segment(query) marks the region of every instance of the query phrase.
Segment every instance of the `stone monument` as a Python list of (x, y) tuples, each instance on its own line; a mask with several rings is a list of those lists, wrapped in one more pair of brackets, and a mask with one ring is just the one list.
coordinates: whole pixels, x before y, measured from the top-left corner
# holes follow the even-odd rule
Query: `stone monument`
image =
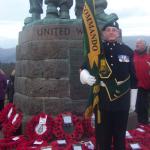
[[(77, 19), (70, 19), (69, 10), (73, 4), (73, 0), (45, 0), (45, 4), (47, 5), (46, 15), (42, 20), (40, 16), (43, 11), (42, 6), (43, 0), (30, 0), (30, 9), (31, 17), (25, 18), (25, 25), (23, 29), (19, 34), (19, 42), (17, 48), (16, 73), (14, 102), (16, 106), (20, 108), (23, 112), (25, 117), (42, 112), (50, 113), (54, 115), (64, 111), (71, 111), (79, 114), (83, 112), (86, 105), (88, 94), (87, 89), (88, 87), (81, 85), (79, 79), (79, 69), (82, 62), (82, 27), (81, 14), (83, 5), (83, 1), (76, 0), (76, 11)], [(100, 21), (103, 24), (113, 20), (117, 20), (117, 15), (108, 15), (104, 13), (104, 9), (106, 8), (107, 4), (105, 0), (96, 0), (96, 9), (98, 13), (97, 17), (99, 21), (99, 26), (101, 27)], [(99, 11), (103, 13), (101, 17)]]

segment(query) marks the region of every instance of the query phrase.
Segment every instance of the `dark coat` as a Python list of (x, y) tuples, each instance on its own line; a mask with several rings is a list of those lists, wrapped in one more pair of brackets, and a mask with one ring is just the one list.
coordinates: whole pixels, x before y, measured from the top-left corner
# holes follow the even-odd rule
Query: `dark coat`
[(11, 75), (7, 86), (7, 97), (9, 101), (9, 102), (13, 102), (14, 90), (14, 84), (15, 76), (13, 75)]
[(0, 74), (0, 100), (4, 100), (5, 98), (6, 90), (7, 86), (7, 82), (6, 77), (4, 74)]

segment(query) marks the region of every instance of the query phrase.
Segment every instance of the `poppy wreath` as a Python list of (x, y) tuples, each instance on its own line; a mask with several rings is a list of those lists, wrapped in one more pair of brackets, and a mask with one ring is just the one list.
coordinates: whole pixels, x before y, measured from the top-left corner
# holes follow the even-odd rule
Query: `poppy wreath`
[(81, 146), (82, 150), (95, 150), (96, 141), (95, 136), (92, 137), (84, 141), (77, 142), (73, 142), (69, 145), (68, 146), (65, 150), (74, 150), (75, 149), (74, 146)]
[[(25, 135), (30, 139), (32, 140), (33, 139), (38, 139), (48, 141), (52, 139), (52, 132), (53, 120), (51, 116), (44, 113), (41, 113), (36, 116), (33, 116), (31, 120), (27, 123), (25, 131)], [(40, 119), (41, 120), (44, 119), (45, 121), (45, 123), (40, 123)]]
[(6, 105), (5, 106), (1, 112), (0, 113), (0, 122), (2, 125), (5, 121), (5, 124), (9, 119), (11, 116), (12, 114), (13, 116), (16, 112), (16, 109), (14, 104), (10, 103), (9, 103)]
[(94, 124), (92, 118), (85, 118), (83, 119), (83, 123), (84, 133), (86, 137), (89, 137), (94, 136), (95, 132), (95, 129)]
[[(75, 142), (69, 145), (68, 146), (65, 150), (74, 150), (76, 145), (78, 148), (76, 149), (89, 150), (95, 150), (93, 149), (89, 149), (84, 142)], [(80, 148), (79, 149), (79, 147), (80, 147)]]
[(31, 140), (29, 141), (25, 141), (21, 143), (18, 145), (16, 150), (41, 150), (41, 147), (47, 146), (48, 145), (47, 141), (39, 140)]
[(91, 141), (95, 148), (96, 146), (96, 138), (97, 137), (93, 136), (89, 138), (89, 141)]
[(138, 150), (150, 150), (149, 149), (147, 146), (140, 143), (134, 143), (136, 142), (132, 143), (127, 143), (126, 141), (126, 150), (132, 150), (134, 148), (131, 148), (131, 144), (138, 144), (140, 147), (140, 149), (138, 147)]
[(132, 137), (126, 137), (126, 142), (128, 147), (130, 147), (130, 144), (135, 143), (139, 143), (140, 145), (141, 147), (142, 145), (142, 149), (146, 149), (144, 147), (150, 148), (149, 143), (150, 137), (149, 133), (144, 130), (146, 129), (142, 129), (141, 126), (140, 127), (133, 130), (130, 130), (128, 131), (131, 136)]
[(138, 127), (144, 130), (145, 130), (146, 134), (147, 132), (150, 133), (150, 124), (148, 125), (142, 124), (141, 123)]
[(23, 116), (22, 113), (23, 112), (19, 112), (13, 115), (11, 115), (11, 116), (8, 121), (9, 122), (4, 123), (3, 126), (2, 131), (5, 138), (10, 137), (17, 131), (17, 128), (18, 130), (21, 125)]
[(140, 139), (144, 138), (146, 135), (147, 134), (145, 130), (140, 128), (137, 128), (133, 130), (129, 130), (129, 132), (133, 138)]
[(63, 142), (59, 142), (59, 140), (58, 140), (51, 142), (50, 145), (51, 146), (53, 150), (68, 150), (71, 146), (72, 144), (71, 143), (66, 141), (67, 140), (60, 140), (61, 141), (65, 141)]
[[(66, 112), (64, 113), (58, 114), (54, 119), (53, 133), (57, 139), (64, 139), (68, 141), (74, 141), (78, 140), (76, 141), (80, 140), (83, 135), (83, 133), (84, 133), (81, 119), (78, 119), (80, 118), (70, 112)], [(63, 117), (65, 115), (67, 115), (71, 116), (72, 124), (71, 126), (67, 126), (67, 128), (68, 130), (73, 127), (73, 130), (72, 130), (68, 132), (64, 129), (64, 121)]]
[[(150, 137), (150, 125), (139, 125), (137, 129), (142, 129), (141, 132), (142, 130), (145, 131), (142, 135), (141, 137), (140, 135), (140, 143), (144, 145), (145, 146), (147, 146), (150, 150), (150, 143), (149, 145)], [(141, 134), (141, 133), (140, 132), (140, 134)], [(136, 135), (136, 134), (135, 133), (135, 135)]]
[(66, 142), (66, 144), (59, 144), (59, 142), (58, 141), (60, 140), (55, 141), (51, 142), (51, 144), (50, 144), (53, 150), (74, 150), (75, 149), (74, 146), (80, 146), (82, 150), (91, 150), (93, 149), (89, 149), (86, 145), (86, 143), (81, 142), (83, 143), (77, 142)]
[(22, 135), (18, 136), (14, 136), (10, 138), (8, 138), (0, 139), (0, 150), (9, 150), (16, 149), (16, 148), (19, 144), (20, 143), (24, 142), (25, 140), (24, 136)]
[(83, 142), (84, 145), (86, 150), (95, 150), (95, 144), (90, 140), (88, 141)]

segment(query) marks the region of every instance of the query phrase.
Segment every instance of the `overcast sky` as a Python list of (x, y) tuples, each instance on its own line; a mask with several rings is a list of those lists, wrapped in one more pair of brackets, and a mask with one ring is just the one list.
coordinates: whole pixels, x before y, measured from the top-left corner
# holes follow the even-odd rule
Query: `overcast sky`
[[(149, 0), (107, 0), (108, 4), (106, 11), (108, 14), (112, 12), (115, 12), (119, 17), (119, 21), (120, 27), (123, 31), (123, 35), (146, 35), (150, 36), (150, 15), (149, 4)], [(18, 32), (22, 30), (24, 19), (31, 15), (28, 13), (29, 7), (29, 0), (0, 0), (0, 38), (4, 38), (17, 39), (18, 37)], [(71, 15), (73, 18), (74, 16), (74, 11), (73, 13), (74, 8), (72, 8)], [(43, 17), (44, 15), (45, 17), (45, 11), (44, 13)]]

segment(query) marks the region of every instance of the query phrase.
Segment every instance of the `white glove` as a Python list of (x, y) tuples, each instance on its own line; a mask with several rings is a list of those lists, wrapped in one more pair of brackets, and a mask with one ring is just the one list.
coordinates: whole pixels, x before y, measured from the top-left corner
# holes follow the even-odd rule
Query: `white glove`
[(129, 111), (130, 113), (135, 111), (135, 107), (137, 98), (137, 95), (138, 89), (131, 89), (130, 94), (130, 107)]
[(84, 69), (82, 71), (81, 69), (80, 76), (80, 80), (82, 84), (87, 84), (91, 86), (96, 82), (96, 80), (94, 76), (90, 75), (91, 74), (87, 71), (89, 70)]

